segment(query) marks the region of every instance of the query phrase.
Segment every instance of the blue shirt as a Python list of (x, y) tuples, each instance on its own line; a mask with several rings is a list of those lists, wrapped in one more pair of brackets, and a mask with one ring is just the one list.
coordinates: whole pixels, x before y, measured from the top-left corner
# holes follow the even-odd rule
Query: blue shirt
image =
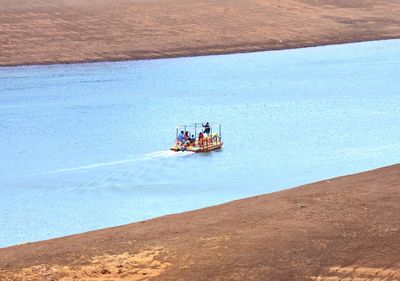
[(180, 133), (178, 136), (178, 140), (182, 142), (183, 144), (186, 140), (184, 134)]

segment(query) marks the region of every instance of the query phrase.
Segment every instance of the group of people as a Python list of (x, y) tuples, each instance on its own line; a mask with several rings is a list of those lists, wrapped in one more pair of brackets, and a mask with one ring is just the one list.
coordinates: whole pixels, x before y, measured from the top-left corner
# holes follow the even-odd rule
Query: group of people
[(211, 128), (208, 121), (206, 124), (201, 124), (204, 128), (203, 132), (199, 132), (198, 140), (196, 140), (196, 138), (192, 133), (192, 135), (187, 131), (181, 131), (177, 138), (177, 144), (181, 146), (192, 146), (203, 145), (205, 141), (206, 139), (207, 141), (209, 134), (210, 136)]

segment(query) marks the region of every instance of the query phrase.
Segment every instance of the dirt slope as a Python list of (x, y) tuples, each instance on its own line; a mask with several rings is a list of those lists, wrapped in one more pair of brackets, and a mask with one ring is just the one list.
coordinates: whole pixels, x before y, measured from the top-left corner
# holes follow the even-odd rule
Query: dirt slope
[(0, 5), (0, 66), (27, 64), (41, 64), (153, 58), (186, 56), (254, 51), (278, 49), (400, 37), (400, 1), (396, 0), (228, 0), (96, 0), (89, 1), (75, 0), (1, 0)]
[(196, 211), (173, 215), (123, 226), (57, 239), (0, 249), (0, 280), (272, 280), (321, 280), (325, 281), (342, 280), (394, 281), (400, 278), (400, 164), (364, 173), (324, 181), (272, 194), (254, 197)]

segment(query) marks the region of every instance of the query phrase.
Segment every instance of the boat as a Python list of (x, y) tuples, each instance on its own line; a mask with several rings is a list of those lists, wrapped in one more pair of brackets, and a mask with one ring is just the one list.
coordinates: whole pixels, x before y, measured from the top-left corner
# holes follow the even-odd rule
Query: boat
[[(175, 144), (171, 148), (171, 150), (176, 152), (187, 151), (197, 153), (202, 153), (222, 149), (223, 145), (221, 134), (221, 124), (214, 122), (207, 122), (203, 123), (197, 123), (185, 125), (180, 125), (176, 127), (176, 133)], [(181, 134), (182, 132), (187, 133), (189, 137), (189, 141), (184, 140)]]

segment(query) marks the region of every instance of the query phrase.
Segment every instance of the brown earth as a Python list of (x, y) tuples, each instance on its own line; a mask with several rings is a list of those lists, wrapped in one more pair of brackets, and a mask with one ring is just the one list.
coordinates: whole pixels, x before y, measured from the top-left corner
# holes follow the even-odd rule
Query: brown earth
[(137, 223), (57, 239), (0, 249), (0, 280), (88, 280), (93, 281), (108, 280), (257, 280), (290, 281), (294, 280), (345, 281), (399, 281), (400, 275), (400, 164), (359, 174), (337, 178), (271, 194), (258, 196), (200, 210), (167, 216)]
[(228, 0), (95, 0), (88, 1), (76, 0), (0, 0), (0, 66), (28, 64), (41, 64), (121, 60), (189, 56), (281, 49), (400, 37), (400, 1), (396, 0)]

